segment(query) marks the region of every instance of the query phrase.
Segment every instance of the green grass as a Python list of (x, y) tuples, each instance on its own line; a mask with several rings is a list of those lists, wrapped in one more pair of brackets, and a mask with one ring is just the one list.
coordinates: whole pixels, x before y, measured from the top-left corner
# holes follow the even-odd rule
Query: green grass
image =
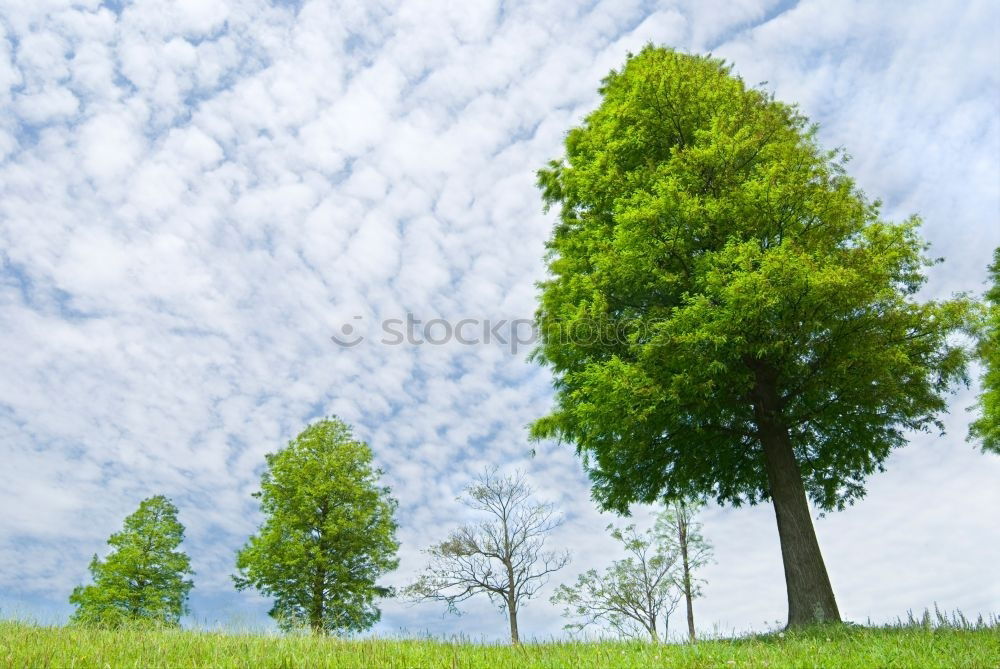
[(828, 667), (847, 669), (853, 667), (967, 667), (979, 669), (1000, 669), (1000, 627), (965, 629), (923, 626), (872, 628), (852, 626), (821, 627), (805, 631), (685, 644), (654, 645), (624, 642), (566, 642), (526, 643), (519, 647), (463, 642), (376, 639), (349, 641), (298, 636), (247, 635), (185, 630), (102, 630), (73, 627), (50, 627), (0, 620), (0, 667), (143, 667), (334, 667), (421, 668), (425, 667), (501, 669), (604, 667), (638, 668), (655, 667)]

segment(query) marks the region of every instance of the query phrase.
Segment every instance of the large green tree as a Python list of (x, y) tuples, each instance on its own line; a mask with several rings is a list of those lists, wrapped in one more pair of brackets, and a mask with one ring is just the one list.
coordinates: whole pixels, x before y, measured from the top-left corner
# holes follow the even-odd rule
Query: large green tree
[(838, 620), (840, 615), (815, 534), (807, 496), (822, 510), (840, 508), (863, 494), (865, 477), (882, 467), (891, 450), (904, 444), (906, 431), (936, 427), (949, 385), (964, 377), (965, 351), (949, 344), (949, 335), (962, 325), (969, 307), (962, 300), (922, 301), (916, 298), (928, 262), (915, 217), (898, 224), (881, 219), (878, 201), (868, 200), (844, 171), (841, 153), (820, 149), (815, 129), (797, 109), (743, 83), (723, 61), (649, 46), (603, 80), (601, 105), (566, 135), (564, 156), (538, 173), (546, 205), (558, 205), (561, 215), (548, 244), (549, 278), (542, 282), (537, 318), (541, 336), (536, 357), (555, 371), (556, 401), (553, 411), (533, 424), (534, 438), (559, 438), (574, 444), (585, 459), (597, 499), (604, 507), (624, 511), (631, 503), (706, 496), (734, 505), (770, 500), (774, 506), (787, 586), (789, 625)]
[(970, 425), (970, 437), (981, 441), (983, 449), (1000, 454), (1000, 247), (994, 250), (994, 260), (989, 269), (992, 284), (985, 296), (985, 308), (982, 319), (977, 350), (979, 358), (985, 369), (981, 379), (982, 389), (978, 402), (979, 417)]
[(72, 622), (105, 626), (144, 624), (176, 626), (186, 610), (186, 602), (193, 583), (188, 577), (193, 574), (188, 556), (178, 549), (183, 540), (184, 529), (177, 518), (177, 509), (169, 499), (161, 495), (143, 500), (136, 511), (125, 519), (123, 530), (112, 535), (107, 542), (113, 549), (103, 561), (95, 555), (89, 566), (94, 584), (75, 587), (69, 601), (77, 607), (72, 616)]
[(363, 631), (373, 625), (381, 617), (375, 599), (392, 594), (390, 589), (377, 584), (377, 579), (397, 566), (395, 503), (388, 487), (378, 485), (382, 472), (373, 466), (373, 453), (367, 444), (353, 437), (350, 427), (333, 416), (310, 425), (283, 449), (266, 456), (267, 466), (261, 480), (261, 490), (253, 495), (259, 499), (265, 521), (237, 556), (236, 586), (241, 590), (252, 586), (275, 601), (270, 613), (284, 630), (307, 626), (319, 634)]

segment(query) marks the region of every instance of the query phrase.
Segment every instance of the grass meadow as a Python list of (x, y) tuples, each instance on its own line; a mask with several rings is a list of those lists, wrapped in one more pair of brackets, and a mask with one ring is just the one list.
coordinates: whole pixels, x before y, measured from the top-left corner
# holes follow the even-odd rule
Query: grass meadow
[(212, 667), (451, 668), (503, 669), (607, 667), (636, 668), (829, 667), (839, 669), (885, 667), (1000, 669), (1000, 627), (995, 619), (986, 624), (938, 625), (925, 620), (885, 627), (842, 625), (735, 638), (655, 645), (643, 642), (601, 641), (559, 641), (527, 643), (518, 646), (460, 641), (404, 639), (369, 639), (347, 640), (294, 635), (243, 634), (192, 630), (106, 630), (78, 627), (45, 626), (14, 621), (0, 621), (0, 666), (16, 668), (131, 667), (147, 669), (165, 667)]

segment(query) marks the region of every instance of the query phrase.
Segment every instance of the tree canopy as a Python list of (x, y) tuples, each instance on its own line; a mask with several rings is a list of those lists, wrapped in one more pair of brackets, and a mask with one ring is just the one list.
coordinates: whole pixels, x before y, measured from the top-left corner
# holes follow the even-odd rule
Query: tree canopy
[(187, 577), (193, 575), (188, 556), (178, 549), (183, 540), (184, 529), (177, 518), (177, 509), (167, 497), (159, 495), (142, 501), (136, 511), (125, 519), (122, 531), (112, 534), (107, 542), (113, 549), (103, 561), (94, 555), (89, 567), (94, 584), (75, 587), (69, 601), (77, 607), (71, 618), (73, 622), (113, 627), (137, 624), (176, 626), (186, 610), (186, 601), (194, 583)]
[(978, 356), (984, 367), (982, 378), (982, 391), (978, 400), (979, 417), (970, 425), (970, 438), (979, 439), (984, 450), (1000, 454), (1000, 247), (994, 250), (994, 259), (989, 268), (991, 285), (985, 296), (985, 305), (977, 350)]
[(603, 80), (601, 105), (565, 136), (565, 156), (538, 172), (545, 205), (559, 207), (559, 218), (548, 244), (549, 278), (540, 284), (538, 360), (554, 369), (556, 407), (532, 426), (534, 438), (557, 438), (573, 443), (585, 458), (598, 502), (623, 512), (631, 503), (706, 496), (734, 505), (771, 499), (775, 504), (790, 595), (790, 623), (839, 618), (804, 497), (823, 509), (838, 509), (863, 495), (865, 479), (881, 467), (892, 450), (905, 444), (907, 431), (937, 428), (949, 385), (964, 378), (966, 353), (948, 337), (965, 323), (969, 305), (961, 299), (922, 302), (917, 296), (929, 263), (916, 216), (899, 223), (882, 219), (879, 202), (868, 199), (846, 172), (844, 153), (820, 148), (815, 127), (796, 108), (746, 84), (722, 60), (648, 46)]
[(261, 490), (253, 495), (259, 499), (264, 522), (237, 556), (238, 575), (234, 578), (238, 589), (253, 587), (275, 600), (270, 613), (284, 630), (307, 626), (319, 634), (363, 631), (373, 625), (381, 617), (375, 599), (392, 594), (390, 589), (377, 584), (378, 578), (398, 566), (394, 500), (388, 487), (378, 485), (382, 471), (374, 467), (372, 451), (365, 442), (355, 439), (347, 425), (333, 416), (310, 425), (284, 448), (266, 456), (267, 467), (261, 478)]

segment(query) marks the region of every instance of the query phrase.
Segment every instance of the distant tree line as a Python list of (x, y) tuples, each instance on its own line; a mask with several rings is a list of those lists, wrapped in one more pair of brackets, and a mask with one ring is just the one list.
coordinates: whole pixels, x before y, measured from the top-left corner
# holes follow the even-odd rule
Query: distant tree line
[[(372, 450), (342, 421), (333, 417), (313, 423), (283, 449), (266, 456), (266, 467), (256, 494), (265, 520), (236, 556), (236, 588), (253, 588), (274, 601), (270, 614), (282, 630), (308, 629), (317, 634), (343, 634), (364, 631), (380, 619), (377, 599), (395, 596), (394, 589), (377, 584), (379, 578), (397, 567), (396, 504), (388, 487), (379, 484), (382, 472), (373, 466)], [(481, 515), (481, 520), (456, 528), (445, 540), (426, 549), (430, 560), (423, 574), (399, 594), (410, 602), (441, 601), (454, 613), (458, 604), (476, 596), (486, 596), (507, 616), (512, 643), (520, 642), (518, 612), (571, 559), (568, 551), (546, 550), (547, 536), (563, 522), (551, 503), (537, 503), (523, 473), (505, 476), (490, 467), (470, 485), (461, 501)], [(581, 576), (576, 586), (561, 586), (551, 601), (568, 604), (566, 614), (587, 620), (567, 627), (578, 630), (600, 621), (629, 635), (634, 624), (641, 624), (653, 640), (660, 640), (657, 624), (666, 632), (667, 618), (682, 597), (686, 598), (693, 640), (692, 599), (700, 594), (694, 572), (706, 563), (710, 550), (693, 518), (694, 504), (675, 502), (659, 514), (654, 530), (641, 537), (632, 525), (611, 535), (622, 543), (628, 557), (611, 565), (602, 579), (595, 570)], [(174, 504), (163, 495), (147, 498), (108, 541), (113, 550), (102, 560), (95, 556), (91, 564), (92, 584), (76, 588), (69, 600), (77, 606), (72, 622), (108, 626), (139, 624), (177, 626), (186, 612), (193, 574), (188, 556), (179, 549), (185, 533)]]

